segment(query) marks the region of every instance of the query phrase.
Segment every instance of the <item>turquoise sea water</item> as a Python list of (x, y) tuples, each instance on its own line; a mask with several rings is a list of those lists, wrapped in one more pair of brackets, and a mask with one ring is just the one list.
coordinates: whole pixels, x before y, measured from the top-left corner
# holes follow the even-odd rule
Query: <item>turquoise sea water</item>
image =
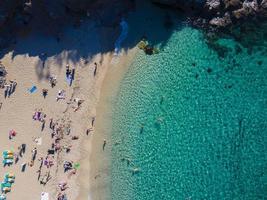
[(252, 51), (240, 46), (232, 39), (221, 39), (216, 42), (222, 46), (228, 48), (224, 58), (220, 58), (216, 52), (208, 47), (201, 32), (189, 27), (184, 27), (178, 31), (174, 32), (158, 55), (147, 56), (140, 51), (123, 80), (116, 102), (113, 107), (112, 150), (111, 188), (112, 192), (111, 199), (118, 200), (143, 200), (218, 199), (241, 200), (267, 199), (267, 70), (266, 43)]

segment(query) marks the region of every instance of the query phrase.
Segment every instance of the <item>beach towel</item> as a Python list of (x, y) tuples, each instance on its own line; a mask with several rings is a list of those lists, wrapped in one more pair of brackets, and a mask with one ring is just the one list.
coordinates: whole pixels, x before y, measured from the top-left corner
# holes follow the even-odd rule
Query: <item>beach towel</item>
[(37, 88), (36, 86), (32, 86), (31, 90), (30, 88), (29, 91), (31, 93), (32, 93), (36, 92)]
[(49, 200), (49, 193), (43, 192), (41, 194), (41, 200)]

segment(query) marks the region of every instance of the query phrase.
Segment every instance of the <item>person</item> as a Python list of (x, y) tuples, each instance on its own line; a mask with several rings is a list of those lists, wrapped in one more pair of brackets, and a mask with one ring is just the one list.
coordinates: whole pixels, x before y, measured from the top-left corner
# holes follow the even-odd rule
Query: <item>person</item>
[(104, 138), (103, 145), (103, 151), (105, 148), (106, 144), (106, 140)]
[(74, 140), (78, 140), (79, 138), (79, 136), (72, 136), (72, 138), (70, 139)]
[(24, 155), (26, 151), (26, 144), (22, 144), (21, 146), (21, 150)]
[(59, 193), (57, 199), (58, 200), (67, 200), (67, 198), (66, 194)]
[(19, 157), (17, 153), (14, 153), (14, 157), (15, 163), (16, 165), (19, 160)]
[(90, 128), (86, 130), (86, 135), (88, 136), (91, 131), (93, 131), (93, 128)]
[(9, 137), (10, 141), (13, 137), (15, 137), (17, 133), (13, 130), (9, 131)]
[(10, 88), (8, 96), (9, 94), (9, 96), (14, 93), (16, 88), (17, 84), (15, 80), (10, 80)]
[(70, 170), (74, 168), (73, 167), (72, 162), (64, 161), (63, 167), (64, 169), (64, 173), (65, 173)]
[(38, 175), (37, 179), (39, 182), (41, 175), (41, 169), (40, 169), (35, 172), (39, 174)]
[(32, 160), (35, 160), (36, 158), (37, 152), (37, 148), (35, 147), (32, 151)]
[(65, 99), (65, 91), (63, 90), (59, 90), (58, 93), (56, 100), (58, 101), (60, 99)]
[(5, 99), (7, 97), (10, 92), (10, 88), (11, 88), (10, 84), (5, 84), (4, 87), (5, 87), (5, 91), (4, 93)]
[(75, 68), (73, 68), (71, 74), (71, 79), (74, 80), (75, 76)]
[(97, 72), (97, 68), (98, 66), (96, 62), (94, 64), (94, 75), (95, 77)]
[(42, 89), (42, 94), (45, 99), (48, 93), (48, 89)]
[(68, 78), (71, 73), (71, 71), (69, 65), (67, 65), (66, 68), (66, 77)]
[(58, 186), (62, 192), (63, 191), (66, 190), (68, 188), (67, 183), (66, 181), (62, 181), (60, 182), (59, 182)]
[(53, 126), (53, 118), (50, 118), (49, 128), (52, 129), (54, 128), (52, 128)]
[(56, 76), (50, 76), (49, 80), (50, 78), (50, 83), (52, 88), (56, 86), (57, 81)]
[(21, 172), (25, 172), (26, 166), (26, 162), (23, 162), (21, 165)]
[(95, 118), (96, 117), (92, 117), (92, 119), (91, 123), (92, 127), (94, 126)]
[(45, 127), (45, 124), (46, 122), (44, 118), (42, 121), (42, 124), (41, 131), (43, 131)]

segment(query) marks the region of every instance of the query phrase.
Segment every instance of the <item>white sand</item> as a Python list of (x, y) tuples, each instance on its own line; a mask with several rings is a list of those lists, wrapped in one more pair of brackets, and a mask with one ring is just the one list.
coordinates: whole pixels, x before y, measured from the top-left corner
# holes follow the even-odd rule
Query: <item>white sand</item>
[[(4, 168), (0, 165), (0, 179), (3, 180), (5, 172), (11, 172), (15, 174), (16, 178), (15, 182), (12, 186), (12, 191), (7, 194), (8, 200), (13, 199), (40, 199), (41, 192), (48, 192), (51, 199), (55, 199), (59, 191), (57, 186), (58, 182), (63, 180), (67, 181), (69, 187), (65, 192), (67, 195), (68, 199), (87, 199), (89, 188), (89, 164), (88, 155), (90, 155), (90, 136), (86, 136), (86, 129), (90, 128), (92, 117), (96, 117), (97, 122), (96, 112), (95, 108), (99, 99), (100, 89), (111, 59), (111, 54), (96, 54), (96, 49), (100, 49), (100, 43), (96, 30), (91, 28), (88, 33), (88, 27), (84, 26), (77, 30), (70, 29), (58, 44), (53, 38), (32, 36), (19, 40), (15, 47), (15, 51), (5, 55), (1, 61), (5, 65), (8, 72), (7, 80), (15, 80), (18, 84), (15, 93), (9, 98), (4, 98), (4, 90), (0, 90), (0, 100), (3, 104), (0, 113), (0, 152), (7, 150), (12, 150), (18, 153), (18, 147), (23, 143), (27, 144), (26, 153), (17, 164)], [(40, 185), (37, 179), (37, 171), (41, 162), (36, 160), (33, 167), (27, 166), (24, 174), (20, 171), (22, 162), (30, 162), (32, 149), (37, 146), (37, 158), (45, 157), (49, 148), (51, 148), (52, 140), (50, 135), (49, 122), (49, 118), (58, 119), (64, 124), (71, 123), (71, 132), (70, 136), (64, 136), (62, 145), (72, 144), (71, 153), (61, 152), (59, 156), (55, 156), (54, 162), (55, 164), (50, 171), (52, 178), (45, 186)], [(63, 160), (78, 162), (82, 165), (77, 174), (70, 177), (63, 173)], [(43, 132), (41, 132), (41, 123), (32, 119), (35, 109), (41, 109), (47, 115), (46, 120), (46, 126)], [(69, 87), (65, 79), (65, 67), (68, 63), (72, 69), (74, 66), (76, 70), (75, 78), (73, 85)], [(66, 103), (72, 98), (79, 98), (85, 100), (78, 111), (74, 112), (72, 105)], [(57, 85), (52, 89), (46, 77), (48, 74), (57, 76)], [(42, 63), (36, 55), (42, 52), (47, 53), (48, 57), (45, 64), (45, 68), (42, 70)], [(65, 89), (67, 99), (56, 101), (56, 96), (59, 89)], [(12, 129), (18, 132), (17, 136), (11, 140), (8, 139), (8, 132)], [(102, 59), (102, 65), (99, 64), (96, 77), (93, 76), (94, 66), (94, 62), (99, 63)], [(85, 64), (85, 60), (78, 57), (82, 54), (89, 53), (92, 49), (91, 55), (86, 55), (89, 63)], [(42, 137), (42, 145), (37, 145), (32, 139), (38, 137)], [(42, 88), (48, 88), (48, 94), (46, 98), (42, 98)], [(37, 87), (37, 91), (32, 94), (27, 90), (34, 85)], [(79, 140), (71, 140), (72, 135), (79, 135)], [(44, 165), (42, 169), (42, 175), (49, 170)], [(73, 47), (78, 48), (81, 52), (72, 51)], [(80, 176), (84, 177), (78, 183), (77, 179)]]

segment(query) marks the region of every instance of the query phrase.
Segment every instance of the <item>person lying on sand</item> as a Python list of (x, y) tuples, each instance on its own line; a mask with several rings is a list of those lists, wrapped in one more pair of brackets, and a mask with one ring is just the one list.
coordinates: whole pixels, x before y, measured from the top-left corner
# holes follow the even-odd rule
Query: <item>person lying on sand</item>
[(80, 108), (81, 104), (85, 101), (79, 98), (74, 98), (73, 102), (78, 104), (77, 105), (77, 107), (73, 110), (76, 111)]
[(93, 130), (92, 126), (90, 129), (89, 127), (86, 131), (86, 132), (87, 137), (92, 130), (93, 132)]
[(59, 89), (58, 94), (56, 99), (57, 101), (61, 99), (65, 99), (65, 90), (60, 90)]
[(67, 186), (67, 182), (66, 181), (62, 181), (60, 182), (59, 182), (58, 186), (61, 191), (63, 191), (67, 189), (68, 188), (70, 187)]
[(67, 200), (67, 198), (66, 194), (59, 193), (57, 199), (58, 200)]
[(73, 162), (65, 161), (64, 162), (63, 166), (64, 170), (64, 174), (65, 173), (68, 171), (73, 169)]

